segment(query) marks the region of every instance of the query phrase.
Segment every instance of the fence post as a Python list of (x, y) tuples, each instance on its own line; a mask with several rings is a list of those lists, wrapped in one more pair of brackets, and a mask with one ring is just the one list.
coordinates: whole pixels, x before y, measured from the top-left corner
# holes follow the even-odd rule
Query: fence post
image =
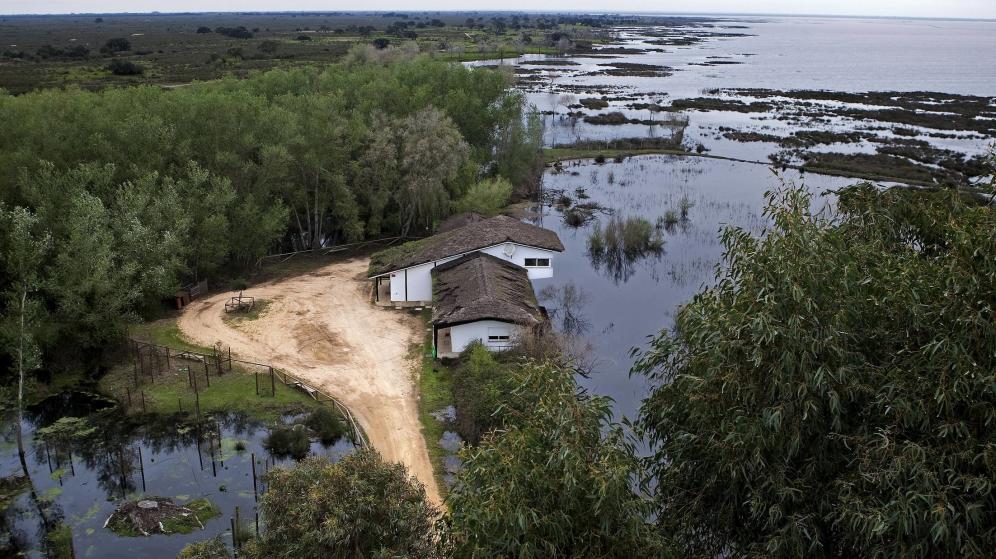
[(147, 413), (146, 398), (145, 400), (144, 390), (142, 390), (141, 393), (143, 412), (143, 413)]
[(272, 366), (269, 367), (269, 368), (271, 384), (271, 397), (275, 397), (275, 387), (274, 370)]
[(170, 370), (172, 369), (171, 364), (170, 355), (170, 351), (169, 347), (165, 347), (165, 353), (167, 365), (167, 369)]
[(255, 463), (255, 457), (254, 453), (251, 454), (252, 470), (253, 481), (254, 495), (254, 501), (258, 501), (257, 482), (256, 470)]
[(259, 396), (259, 386), (258, 371), (254, 371), (255, 384), (255, 388), (257, 397)]

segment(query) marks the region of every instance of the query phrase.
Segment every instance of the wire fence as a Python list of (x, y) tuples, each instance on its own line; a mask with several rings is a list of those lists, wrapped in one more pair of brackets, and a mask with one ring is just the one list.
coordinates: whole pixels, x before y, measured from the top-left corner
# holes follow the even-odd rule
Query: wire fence
[(303, 379), (282, 369), (271, 365), (232, 358), (231, 349), (216, 345), (210, 353), (166, 346), (135, 339), (129, 339), (133, 361), (133, 372), (130, 385), (125, 387), (125, 393), (121, 395), (128, 409), (147, 412), (149, 405), (145, 390), (147, 385), (165, 382), (175, 382), (177, 376), (186, 377), (186, 383), (193, 393), (193, 401), (188, 400), (185, 410), (183, 396), (177, 398), (177, 412), (192, 412), (200, 417), (200, 395), (203, 390), (210, 388), (212, 380), (228, 375), (237, 375), (247, 382), (253, 381), (256, 397), (276, 397), (276, 382), (305, 393), (316, 401), (329, 405), (339, 412), (348, 422), (358, 445), (365, 448), (370, 444), (364, 432), (352, 413), (341, 401)]

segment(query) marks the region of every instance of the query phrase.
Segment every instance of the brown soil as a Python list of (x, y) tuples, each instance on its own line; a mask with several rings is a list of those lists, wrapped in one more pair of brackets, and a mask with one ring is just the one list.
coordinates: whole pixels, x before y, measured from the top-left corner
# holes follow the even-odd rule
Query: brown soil
[(193, 302), (180, 317), (179, 326), (184, 335), (200, 344), (211, 345), (218, 342), (231, 347), (233, 353), (244, 359), (280, 367), (304, 379), (339, 399), (353, 412), (374, 447), (389, 461), (401, 462), (423, 483), (430, 498), (436, 505), (441, 502), (418, 418), (416, 380), (412, 377), (419, 370), (408, 349), (422, 340), (418, 318), (403, 312), (375, 307), (369, 300), (370, 285), (366, 280), (367, 258), (357, 258), (328, 265), (315, 272), (260, 284), (246, 291), (250, 295), (272, 301), (263, 315), (240, 329), (234, 329), (223, 322), (224, 302), (231, 294), (223, 293)]

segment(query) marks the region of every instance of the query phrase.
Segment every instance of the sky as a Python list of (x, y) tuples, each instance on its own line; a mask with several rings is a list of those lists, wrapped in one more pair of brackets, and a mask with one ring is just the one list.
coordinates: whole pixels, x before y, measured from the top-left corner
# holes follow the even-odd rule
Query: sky
[(0, 0), (0, 14), (37, 13), (193, 12), (218, 11), (308, 11), (395, 10), (418, 11), (440, 10), (451, 11), (486, 10), (519, 11), (619, 12), (710, 13), (806, 14), (917, 17), (983, 18), (996, 19), (996, 0), (545, 0), (541, 2), (530, 0), (368, 0), (362, 2), (335, 0)]

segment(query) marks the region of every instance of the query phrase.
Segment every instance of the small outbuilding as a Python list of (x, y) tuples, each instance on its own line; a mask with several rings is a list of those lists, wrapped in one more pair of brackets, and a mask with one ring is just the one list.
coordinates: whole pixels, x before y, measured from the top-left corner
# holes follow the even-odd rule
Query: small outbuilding
[(546, 311), (538, 304), (527, 270), (506, 260), (478, 251), (438, 265), (432, 269), (433, 296), (432, 330), (435, 356), (441, 358), (456, 357), (474, 341), (479, 341), (487, 348), (496, 351), (507, 349), (524, 336), (533, 335), (546, 324)]

